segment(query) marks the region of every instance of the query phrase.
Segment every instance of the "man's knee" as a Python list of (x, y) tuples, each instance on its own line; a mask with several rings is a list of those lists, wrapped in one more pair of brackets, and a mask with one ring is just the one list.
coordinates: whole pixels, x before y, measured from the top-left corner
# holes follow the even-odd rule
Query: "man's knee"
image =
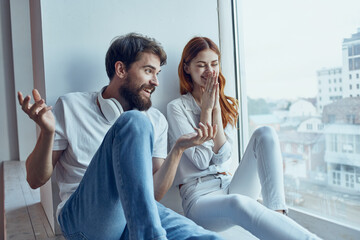
[(127, 111), (122, 114), (121, 115), (114, 124), (116, 128), (124, 129), (128, 132), (126, 133), (143, 135), (148, 133), (152, 134), (153, 130), (153, 128), (152, 124), (147, 116), (141, 112), (137, 110), (130, 110), (132, 111)]

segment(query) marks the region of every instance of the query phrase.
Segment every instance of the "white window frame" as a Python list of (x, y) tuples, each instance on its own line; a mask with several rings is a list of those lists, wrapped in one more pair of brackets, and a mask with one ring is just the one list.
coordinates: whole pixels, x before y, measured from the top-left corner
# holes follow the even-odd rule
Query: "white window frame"
[[(242, 0), (231, 0), (232, 16), (232, 24), (228, 24), (233, 27), (234, 49), (235, 81), (236, 81), (236, 97), (239, 101), (240, 108), (238, 132), (239, 148), (239, 156), (242, 156), (249, 138), (248, 134), (247, 111), (246, 84), (244, 70), (244, 65), (243, 34), (241, 25), (243, 21), (238, 21), (238, 17), (243, 15), (241, 13)], [(332, 220), (310, 213), (293, 208), (289, 208), (289, 216), (297, 222), (324, 239), (343, 239), (346, 234), (347, 239), (357, 239), (360, 234), (360, 230), (346, 225), (340, 222)], [(226, 1), (218, 0), (218, 5), (227, 4)]]

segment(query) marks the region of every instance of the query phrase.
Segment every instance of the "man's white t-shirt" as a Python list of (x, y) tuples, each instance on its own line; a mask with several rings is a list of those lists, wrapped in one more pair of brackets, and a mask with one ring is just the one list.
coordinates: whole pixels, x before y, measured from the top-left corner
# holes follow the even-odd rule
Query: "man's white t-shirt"
[[(80, 182), (92, 158), (101, 144), (107, 132), (113, 124), (104, 117), (97, 104), (97, 92), (90, 93), (88, 92), (77, 92), (67, 94), (59, 98), (54, 107), (53, 111), (56, 121), (56, 129), (53, 147), (53, 151), (64, 150), (64, 151), (56, 165), (54, 170), (56, 179), (60, 190), (60, 196), (61, 202), (58, 207), (56, 217), (67, 200), (76, 189)], [(167, 154), (167, 134), (168, 124), (163, 114), (152, 106), (148, 111), (143, 112), (150, 120), (153, 126), (154, 132), (153, 157), (166, 158)]]

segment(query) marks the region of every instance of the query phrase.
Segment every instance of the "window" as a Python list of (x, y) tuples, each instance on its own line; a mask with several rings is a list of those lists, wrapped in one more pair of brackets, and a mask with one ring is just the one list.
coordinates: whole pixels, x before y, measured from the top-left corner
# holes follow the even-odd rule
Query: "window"
[(356, 57), (358, 58), (354, 58), (354, 70), (359, 70), (360, 68), (360, 57)]
[(306, 124), (307, 131), (308, 130), (312, 130), (313, 129), (313, 125), (310, 123)]
[(357, 89), (359, 89), (360, 85), (358, 84), (356, 84)]
[[(285, 118), (276, 126), (284, 156), (291, 156), (294, 161), (289, 161), (284, 158), (284, 179), (286, 192), (298, 192), (305, 198), (302, 206), (295, 206), (303, 211), (320, 215), (324, 218), (360, 228), (360, 201), (358, 197), (360, 190), (360, 170), (354, 170), (357, 165), (356, 161), (360, 158), (360, 137), (350, 133), (360, 133), (360, 124), (352, 116), (347, 120), (346, 114), (351, 112), (351, 106), (336, 107), (336, 102), (341, 99), (355, 94), (354, 90), (357, 86), (357, 68), (360, 68), (360, 47), (356, 38), (360, 33), (358, 24), (351, 25), (347, 20), (350, 16), (360, 23), (360, 16), (354, 6), (349, 9), (347, 5), (327, 1), (326, 9), (318, 1), (296, 1), (296, 7), (285, 0), (261, 1), (263, 7), (259, 8), (259, 1), (242, 0), (243, 17), (244, 56), (246, 79), (246, 96), (252, 99), (273, 99), (266, 102), (269, 112), (263, 114), (275, 115), (290, 109), (279, 107), (281, 102), (292, 100), (307, 100), (306, 107), (315, 111), (313, 116), (320, 116), (321, 122), (314, 124), (312, 130), (308, 121), (305, 125), (308, 136), (304, 137), (304, 133), (297, 132), (297, 126), (310, 118), (306, 118), (300, 114), (304, 109), (297, 109), (295, 104), (290, 106), (292, 117)], [(315, 22), (320, 13), (324, 24), (319, 35), (319, 28), (307, 23), (310, 21)], [(322, 45), (320, 49), (318, 42), (329, 42), (329, 40), (338, 42), (338, 46)], [(258, 59), (262, 59), (267, 63), (266, 67), (259, 71)], [(318, 151), (308, 150), (308, 146), (315, 146)], [(291, 134), (295, 133), (296, 144), (290, 145), (294, 138)], [(340, 15), (334, 24), (334, 12)], [(356, 8), (360, 10), (360, 1), (356, 1)], [(301, 21), (305, 12), (308, 21)], [(344, 29), (354, 29), (344, 35)], [(290, 57), (292, 61), (288, 63), (284, 60)], [(311, 199), (319, 199), (315, 204)], [(249, 109), (256, 106), (247, 105)], [(325, 176), (319, 180), (318, 175)], [(303, 46), (296, 49), (292, 46)], [(265, 38), (271, 34), (271, 39)], [(307, 9), (314, 9), (310, 13)], [(341, 78), (345, 76), (343, 84)], [(354, 34), (355, 41), (351, 40)], [(349, 199), (358, 199), (353, 202)], [(341, 51), (347, 47), (346, 52)], [(317, 104), (313, 99), (318, 99)]]
[[(353, 59), (349, 59), (349, 68), (350, 72), (352, 70), (354, 70), (354, 64)], [(351, 79), (351, 74), (349, 78)]]
[(346, 116), (347, 122), (347, 123), (351, 124), (355, 124), (355, 115), (353, 114), (349, 114)]
[(353, 50), (354, 54), (352, 55), (360, 55), (360, 44), (355, 45), (353, 46)]

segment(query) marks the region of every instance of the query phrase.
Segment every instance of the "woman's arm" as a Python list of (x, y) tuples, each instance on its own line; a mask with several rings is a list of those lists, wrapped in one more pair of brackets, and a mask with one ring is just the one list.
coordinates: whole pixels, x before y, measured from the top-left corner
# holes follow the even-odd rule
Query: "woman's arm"
[[(194, 133), (195, 131), (191, 122), (186, 115), (185, 110), (180, 106), (179, 102), (173, 102), (168, 104), (167, 109), (167, 117), (169, 125), (169, 139), (171, 144), (176, 144), (171, 142), (176, 140), (185, 134)], [(185, 150), (184, 153), (187, 157), (198, 169), (203, 170), (208, 168), (213, 154), (211, 147), (213, 143), (206, 142), (197, 146), (191, 147)], [(218, 129), (217, 125), (215, 129)], [(187, 114), (192, 114), (191, 112)]]

